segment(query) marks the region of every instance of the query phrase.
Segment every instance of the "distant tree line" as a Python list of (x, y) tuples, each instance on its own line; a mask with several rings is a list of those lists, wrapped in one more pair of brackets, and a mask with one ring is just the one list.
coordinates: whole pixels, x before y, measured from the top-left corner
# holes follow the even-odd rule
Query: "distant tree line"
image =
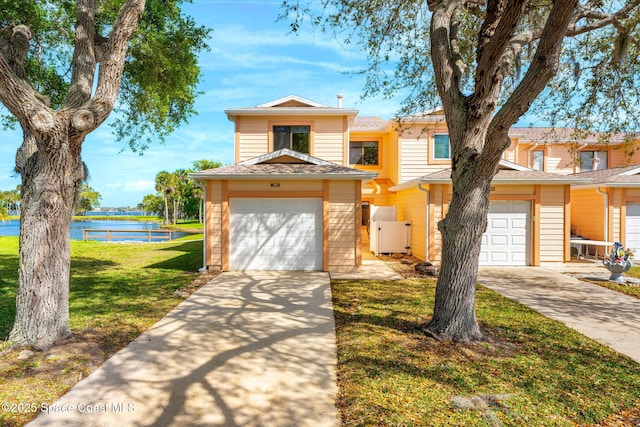
[(188, 178), (188, 174), (194, 172), (221, 167), (222, 163), (203, 159), (192, 162), (192, 167), (188, 169), (178, 169), (173, 172), (161, 171), (156, 175), (155, 186), (157, 193), (145, 195), (138, 207), (148, 212), (152, 212), (163, 218), (164, 225), (176, 224), (178, 220), (197, 219), (202, 223), (204, 211), (204, 187)]
[[(21, 212), (21, 185), (17, 185), (15, 189), (6, 191), (0, 190), (0, 220), (4, 221), (8, 218), (9, 212), (19, 216)], [(91, 187), (86, 183), (82, 183), (79, 189), (78, 199), (75, 214), (82, 215), (100, 206), (101, 197), (100, 193)]]
[(9, 213), (14, 211), (19, 214), (20, 208), (20, 184), (14, 190), (4, 191), (0, 190), (0, 221), (5, 221), (8, 217)]

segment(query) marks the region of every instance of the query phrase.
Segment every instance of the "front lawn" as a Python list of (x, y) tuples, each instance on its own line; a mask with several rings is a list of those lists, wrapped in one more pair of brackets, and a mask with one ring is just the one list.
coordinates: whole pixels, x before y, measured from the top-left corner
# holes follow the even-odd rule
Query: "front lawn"
[[(141, 334), (183, 300), (186, 295), (205, 283), (211, 277), (198, 275), (198, 270), (202, 265), (202, 241), (174, 241), (166, 243), (141, 243), (127, 244), (71, 241), (72, 267), (70, 289), (70, 324), (75, 337), (58, 346), (22, 361), (17, 360), (19, 351), (5, 351), (0, 359), (0, 402), (51, 403), (110, 356)], [(11, 329), (14, 317), (18, 270), (18, 237), (0, 237), (0, 339), (6, 339)], [(28, 412), (13, 412), (0, 411), (0, 426), (22, 426), (33, 414)]]
[[(427, 278), (398, 281), (332, 281), (338, 341), (339, 408), (344, 426), (584, 426), (596, 424), (608, 417), (629, 410), (640, 413), (640, 366), (631, 360), (573, 331), (483, 287), (478, 290), (477, 314), (489, 338), (486, 343), (463, 345), (437, 341), (426, 336), (420, 329), (422, 322), (431, 315), (436, 282)], [(635, 424), (607, 424), (637, 426), (640, 420), (636, 418)]]

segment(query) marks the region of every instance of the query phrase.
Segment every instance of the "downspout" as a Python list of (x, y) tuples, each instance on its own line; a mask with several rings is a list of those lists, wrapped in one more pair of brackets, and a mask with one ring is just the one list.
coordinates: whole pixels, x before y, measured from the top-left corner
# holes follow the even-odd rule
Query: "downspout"
[(429, 212), (430, 194), (429, 190), (422, 187), (422, 183), (418, 183), (418, 189), (426, 193), (426, 212), (425, 225), (426, 223), (425, 232), (425, 258), (428, 258), (424, 261), (429, 261), (429, 236), (430, 238), (429, 231), (430, 226), (429, 221)]
[(604, 236), (604, 241), (609, 241), (608, 235), (609, 233), (609, 214), (608, 210), (609, 202), (609, 196), (608, 192), (604, 191), (602, 191), (600, 187), (597, 187), (596, 190), (598, 193), (604, 196), (604, 231), (605, 229)]

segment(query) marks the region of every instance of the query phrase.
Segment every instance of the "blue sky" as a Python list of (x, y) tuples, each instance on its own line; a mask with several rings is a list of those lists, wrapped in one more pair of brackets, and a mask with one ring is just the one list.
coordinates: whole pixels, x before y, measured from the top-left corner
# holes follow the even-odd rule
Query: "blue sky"
[[(280, 0), (244, 0), (240, 1), (194, 0), (193, 4), (185, 5), (185, 12), (194, 17), (198, 23), (214, 29), (209, 44), (212, 50), (201, 55), (202, 78), (199, 89), (203, 93), (197, 100), (196, 109), (199, 113), (168, 138), (165, 145), (154, 144), (141, 156), (115, 142), (106, 123), (88, 136), (83, 146), (83, 158), (90, 171), (89, 185), (102, 194), (102, 206), (136, 206), (146, 194), (155, 193), (154, 184), (155, 175), (162, 170), (172, 171), (179, 168), (189, 168), (193, 160), (208, 159), (229, 164), (233, 163), (233, 126), (224, 113), (224, 109), (254, 106), (291, 94), (297, 95), (328, 105), (337, 106), (337, 93), (344, 94), (344, 107), (360, 109), (360, 115), (378, 115), (390, 119), (398, 106), (398, 101), (377, 99), (360, 102), (364, 78), (347, 74), (363, 67), (365, 58), (356, 46), (343, 46), (328, 36), (318, 32), (306, 31), (297, 35), (289, 33), (288, 22), (276, 22), (280, 9)], [(21, 132), (0, 131), (0, 190), (10, 190), (19, 184), (19, 179), (11, 176), (16, 150), (21, 142)]]

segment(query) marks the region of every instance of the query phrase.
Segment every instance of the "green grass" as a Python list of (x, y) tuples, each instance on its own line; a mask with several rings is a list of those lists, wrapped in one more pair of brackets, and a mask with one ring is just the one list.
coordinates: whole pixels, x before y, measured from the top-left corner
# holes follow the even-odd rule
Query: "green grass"
[[(24, 362), (16, 362), (17, 351), (11, 352), (0, 357), (0, 402), (52, 402), (82, 377), (95, 369), (96, 357), (101, 361), (137, 337), (184, 299), (174, 295), (174, 291), (193, 286), (193, 281), (199, 278), (198, 271), (202, 264), (202, 240), (159, 243), (124, 244), (71, 241), (70, 324), (78, 342), (70, 344), (61, 354), (46, 352)], [(0, 339), (6, 339), (11, 329), (15, 312), (15, 299), (18, 276), (18, 237), (0, 237)], [(31, 414), (13, 414), (0, 411), (0, 426), (23, 425)], [(7, 346), (0, 342), (0, 350)]]
[[(531, 310), (482, 287), (478, 290), (477, 313), (483, 328), (491, 339), (486, 343), (463, 345), (437, 341), (424, 335), (419, 326), (431, 315), (435, 290), (434, 280), (415, 280), (395, 281), (332, 281), (337, 330), (339, 394), (338, 402), (344, 426), (497, 426), (496, 419), (502, 426), (560, 426), (591, 425), (611, 415), (640, 404), (640, 365)], [(453, 405), (452, 399), (470, 401), (486, 395), (495, 397), (485, 409), (462, 410)]]
[[(581, 279), (595, 284), (627, 295), (635, 298), (640, 299), (640, 286), (632, 286), (624, 284), (618, 284), (612, 281)], [(623, 277), (626, 276), (634, 278), (640, 278), (640, 267), (636, 267), (634, 266), (627, 272), (623, 274)]]
[[(126, 335), (132, 336), (142, 328), (151, 324), (158, 318), (157, 310), (163, 311), (175, 305), (180, 300), (172, 296), (173, 292), (193, 279), (202, 263), (202, 241), (185, 242), (178, 240), (167, 243), (116, 244), (90, 241), (71, 241), (70, 319), (72, 328), (96, 327), (115, 320), (124, 324), (122, 331), (130, 330)], [(0, 339), (6, 338), (11, 328), (15, 311), (15, 299), (18, 271), (18, 237), (0, 237)]]
[(640, 278), (640, 266), (634, 266), (624, 275), (628, 275), (629, 277)]

